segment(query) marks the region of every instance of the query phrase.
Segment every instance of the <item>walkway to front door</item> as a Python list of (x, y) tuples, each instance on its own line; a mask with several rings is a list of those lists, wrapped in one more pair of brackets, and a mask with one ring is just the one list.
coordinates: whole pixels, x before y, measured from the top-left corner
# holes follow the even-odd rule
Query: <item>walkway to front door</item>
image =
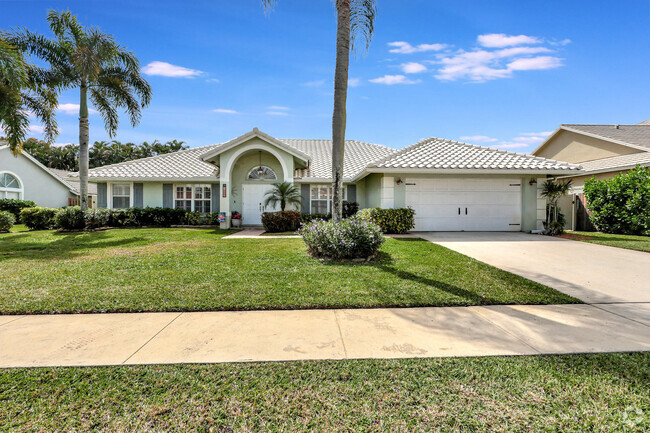
[(263, 212), (272, 212), (280, 210), (276, 207), (268, 206), (264, 207), (264, 196), (274, 186), (270, 184), (242, 184), (242, 221), (244, 225), (262, 225), (261, 218)]

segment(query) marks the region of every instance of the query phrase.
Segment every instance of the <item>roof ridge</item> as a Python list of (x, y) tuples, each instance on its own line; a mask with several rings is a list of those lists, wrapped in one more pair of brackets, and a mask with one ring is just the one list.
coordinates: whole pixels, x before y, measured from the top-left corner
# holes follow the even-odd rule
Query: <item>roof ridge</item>
[(435, 137), (427, 137), (429, 138), (424, 138), (416, 142), (401, 149), (393, 149), (396, 151), (380, 158), (367, 164), (366, 167), (370, 167), (372, 165), (376, 165), (407, 152), (416, 147), (423, 145), (426, 141), (439, 138)]
[[(360, 143), (380, 147), (391, 150), (398, 150), (391, 147), (381, 144), (365, 141), (353, 139), (346, 139), (345, 142), (349, 142)], [(285, 140), (306, 141), (325, 141), (332, 142), (332, 139), (312, 138), (277, 138), (281, 141)]]

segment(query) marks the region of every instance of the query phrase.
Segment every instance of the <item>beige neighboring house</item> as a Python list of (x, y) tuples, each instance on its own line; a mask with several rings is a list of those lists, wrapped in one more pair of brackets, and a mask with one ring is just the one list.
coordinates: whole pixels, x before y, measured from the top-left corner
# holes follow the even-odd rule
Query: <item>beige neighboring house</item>
[(563, 124), (548, 137), (532, 154), (541, 157), (578, 164), (582, 166), (583, 171), (578, 174), (558, 177), (562, 179), (571, 179), (573, 183), (571, 193), (560, 202), (561, 208), (567, 219), (566, 228), (574, 230), (595, 230), (589, 219), (583, 192), (585, 180), (590, 178), (605, 179), (624, 173), (638, 165), (643, 166), (650, 166), (650, 119), (634, 125), (599, 125)]

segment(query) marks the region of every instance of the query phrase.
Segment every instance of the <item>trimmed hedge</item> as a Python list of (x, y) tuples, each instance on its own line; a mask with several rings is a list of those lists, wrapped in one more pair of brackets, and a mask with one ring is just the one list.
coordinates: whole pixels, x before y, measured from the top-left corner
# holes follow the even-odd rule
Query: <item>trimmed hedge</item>
[(0, 199), (0, 211), (7, 211), (13, 214), (15, 221), (18, 221), (20, 217), (20, 213), (22, 209), (27, 208), (36, 207), (36, 203), (32, 201), (21, 200), (13, 199)]
[(14, 216), (11, 212), (7, 211), (0, 211), (0, 232), (9, 232), (12, 228), (16, 220)]
[(307, 247), (308, 252), (312, 257), (332, 260), (351, 259), (369, 259), (375, 256), (384, 240), (380, 227), (373, 223), (356, 217), (352, 217), (338, 222), (321, 220), (302, 225), (298, 232), (302, 237)]
[(278, 212), (264, 212), (262, 215), (262, 223), (266, 231), (275, 233), (279, 232), (296, 231), (300, 226), (303, 217), (299, 211), (280, 211)]
[(375, 208), (362, 209), (358, 214), (361, 219), (377, 224), (381, 229), (383, 233), (392, 234), (404, 234), (413, 228), (415, 224), (414, 221), (415, 211), (410, 208), (387, 209)]
[(650, 235), (650, 167), (638, 167), (608, 179), (599, 180), (592, 178), (585, 181), (584, 192), (587, 202), (587, 207), (590, 212), (590, 218), (599, 231), (609, 233)]
[(112, 211), (108, 209), (102, 208), (93, 208), (86, 211), (85, 216), (86, 229), (92, 230), (108, 226)]
[(64, 208), (59, 210), (54, 217), (54, 227), (61, 230), (84, 230), (86, 227), (86, 217), (84, 211), (78, 206)]
[(59, 209), (57, 208), (35, 207), (23, 208), (20, 213), (20, 221), (32, 230), (47, 230), (54, 227), (54, 218)]

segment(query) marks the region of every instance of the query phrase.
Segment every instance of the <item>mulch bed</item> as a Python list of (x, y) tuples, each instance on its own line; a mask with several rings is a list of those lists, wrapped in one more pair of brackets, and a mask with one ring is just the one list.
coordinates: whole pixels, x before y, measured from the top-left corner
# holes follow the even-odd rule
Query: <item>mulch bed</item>
[(567, 233), (562, 233), (564, 234), (558, 235), (556, 237), (573, 240), (590, 240), (597, 239), (597, 238), (590, 236), (579, 235)]

